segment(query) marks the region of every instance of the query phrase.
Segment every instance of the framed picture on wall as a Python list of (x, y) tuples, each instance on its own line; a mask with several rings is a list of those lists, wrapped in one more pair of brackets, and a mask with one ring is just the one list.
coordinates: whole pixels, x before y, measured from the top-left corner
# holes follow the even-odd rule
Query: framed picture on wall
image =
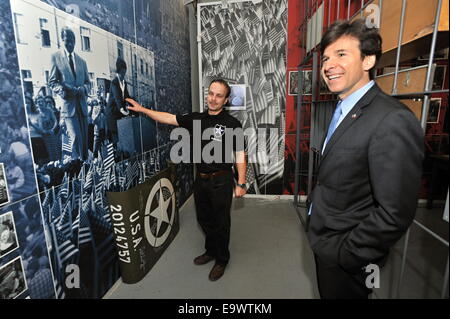
[(298, 71), (290, 71), (289, 74), (288, 91), (288, 95), (297, 95), (298, 93)]
[[(303, 79), (301, 86), (302, 88), (303, 95), (311, 95), (312, 93), (312, 70), (305, 70), (307, 71), (302, 71)], [(288, 91), (289, 95), (297, 95), (298, 93), (298, 71), (290, 71), (289, 76), (289, 89)]]
[(15, 224), (12, 211), (10, 211), (0, 216), (0, 258), (8, 254), (18, 248), (19, 246)]
[(432, 98), (430, 101), (427, 124), (428, 123), (438, 123), (439, 121), (439, 116), (441, 104), (441, 98)]
[(229, 98), (227, 106), (226, 104), (226, 109), (231, 110), (246, 110), (246, 85), (244, 84), (230, 84), (230, 86), (231, 90)]
[(0, 291), (0, 299), (15, 299), (25, 291), (27, 290), (27, 284), (25, 279), (24, 270), (21, 257), (17, 257), (10, 262), (0, 268), (0, 287), (2, 288)]
[(9, 201), (9, 196), (7, 182), (5, 169), (3, 163), (0, 163), (0, 206), (1, 206), (8, 203)]
[(303, 76), (302, 91), (304, 95), (311, 95), (312, 93), (312, 70), (305, 70), (307, 71), (303, 71)]
[(433, 81), (432, 90), (443, 90), (446, 71), (446, 66), (442, 65), (438, 65), (435, 69), (434, 77)]

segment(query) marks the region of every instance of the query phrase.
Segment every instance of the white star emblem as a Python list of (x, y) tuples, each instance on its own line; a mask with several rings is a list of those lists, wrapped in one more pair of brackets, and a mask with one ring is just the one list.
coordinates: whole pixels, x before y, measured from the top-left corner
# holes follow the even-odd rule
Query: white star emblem
[[(171, 232), (171, 228), (174, 222), (176, 207), (176, 203), (173, 185), (168, 178), (163, 178), (154, 184), (154, 185), (148, 197), (145, 210), (144, 225), (147, 240), (150, 245), (154, 247), (160, 247), (166, 240)], [(151, 211), (156, 194), (159, 193), (158, 200), (158, 205)], [(163, 222), (168, 225), (163, 234), (159, 234)], [(171, 195), (165, 199), (164, 197), (163, 188), (167, 189)], [(150, 217), (156, 219), (156, 232), (151, 230), (154, 222)], [(170, 206), (172, 208), (168, 211)]]
[(218, 138), (222, 136), (224, 134), (225, 130), (226, 127), (219, 124), (216, 124), (214, 130), (214, 136)]
[(167, 198), (169, 199), (164, 199), (162, 188), (159, 188), (159, 201), (158, 205), (150, 214), (150, 216), (154, 217), (157, 221), (157, 225), (156, 234), (158, 234), (161, 226), (162, 222), (169, 223), (170, 223), (168, 216), (167, 210), (169, 206), (171, 201), (171, 197)]

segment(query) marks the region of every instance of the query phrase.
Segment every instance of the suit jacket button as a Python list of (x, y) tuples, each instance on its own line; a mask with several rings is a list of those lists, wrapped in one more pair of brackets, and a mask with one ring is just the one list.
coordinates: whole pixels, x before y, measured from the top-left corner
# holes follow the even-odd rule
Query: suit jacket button
[(317, 181), (317, 185), (320, 185), (320, 181)]

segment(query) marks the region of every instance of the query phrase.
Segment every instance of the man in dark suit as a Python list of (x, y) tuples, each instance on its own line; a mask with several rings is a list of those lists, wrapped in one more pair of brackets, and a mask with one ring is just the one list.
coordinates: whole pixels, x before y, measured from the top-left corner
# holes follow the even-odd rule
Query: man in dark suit
[(127, 84), (125, 80), (125, 76), (127, 71), (127, 67), (126, 63), (122, 58), (118, 57), (116, 61), (116, 75), (111, 83), (108, 100), (106, 111), (107, 120), (108, 124), (108, 137), (113, 144), (117, 146), (118, 138), (118, 134), (117, 121), (122, 118), (129, 115), (129, 112), (127, 108), (125, 99), (130, 97), (129, 92), (128, 94)]
[(371, 291), (366, 283), (370, 263), (380, 268), (386, 260), (390, 249), (404, 234), (412, 222), (415, 215), (421, 178), (423, 154), (423, 132), (418, 121), (410, 110), (395, 99), (383, 93), (373, 80), (373, 72), (381, 53), (381, 39), (377, 30), (367, 28), (361, 19), (354, 22), (339, 21), (332, 25), (324, 35), (321, 42), (322, 64), (321, 73), (330, 91), (337, 94), (340, 98), (324, 140), (317, 172), (317, 181), (308, 201), (308, 237), (315, 256), (319, 292), (322, 298), (367, 298)]
[(71, 29), (64, 27), (61, 32), (61, 37), (64, 44), (64, 49), (53, 54), (51, 58), (51, 69), (49, 79), (49, 86), (62, 101), (58, 104), (60, 105), (61, 119), (65, 125), (67, 133), (70, 139), (72, 152), (71, 157), (75, 159), (79, 158), (85, 161), (88, 157), (88, 112), (86, 99), (90, 88), (90, 83), (88, 71), (86, 63), (81, 57), (74, 52), (75, 42), (75, 35)]

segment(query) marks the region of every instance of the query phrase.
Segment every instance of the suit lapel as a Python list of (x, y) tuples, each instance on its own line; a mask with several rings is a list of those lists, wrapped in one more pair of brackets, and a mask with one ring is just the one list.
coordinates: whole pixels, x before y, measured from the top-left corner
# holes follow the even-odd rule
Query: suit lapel
[(366, 106), (370, 104), (374, 98), (379, 92), (380, 90), (376, 84), (356, 103), (356, 104), (352, 109), (346, 116), (336, 129), (328, 142), (324, 150), (319, 166), (323, 162), (330, 151), (337, 142), (341, 137), (363, 114), (363, 110)]

